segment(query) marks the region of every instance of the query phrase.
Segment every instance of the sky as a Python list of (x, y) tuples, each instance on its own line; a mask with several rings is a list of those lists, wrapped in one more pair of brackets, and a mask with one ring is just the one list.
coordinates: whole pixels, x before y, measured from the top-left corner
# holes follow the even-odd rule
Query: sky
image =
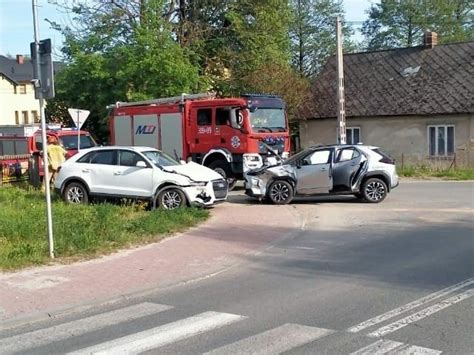
[[(32, 0), (0, 0), (0, 55), (30, 54), (29, 45), (34, 39)], [(63, 38), (59, 32), (51, 29), (47, 19), (63, 24), (69, 23), (69, 17), (58, 9), (55, 5), (50, 4), (47, 0), (36, 0), (38, 7), (39, 39), (43, 39), (50, 38), (53, 45), (53, 53), (56, 58), (60, 58), (60, 49)], [(367, 17), (366, 12), (372, 3), (376, 2), (376, 0), (342, 0), (346, 11), (346, 21), (355, 21), (359, 22), (364, 21)], [(355, 39), (360, 39), (360, 34), (358, 35), (356, 30)], [(360, 28), (360, 25), (356, 25), (355, 29)]]

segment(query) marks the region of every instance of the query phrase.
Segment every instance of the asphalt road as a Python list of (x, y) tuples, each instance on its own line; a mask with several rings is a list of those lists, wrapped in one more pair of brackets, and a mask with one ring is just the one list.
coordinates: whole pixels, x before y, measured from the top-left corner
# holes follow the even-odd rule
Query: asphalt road
[[(0, 347), (4, 353), (14, 352), (51, 354), (78, 351), (83, 354), (103, 351), (107, 353), (194, 354), (198, 353), (229, 354), (262, 353), (320, 354), (383, 353), (474, 354), (474, 307), (474, 182), (406, 182), (392, 192), (382, 204), (374, 205), (361, 203), (351, 197), (331, 197), (297, 200), (293, 205), (305, 222), (303, 229), (256, 255), (241, 257), (241, 264), (222, 273), (197, 282), (159, 291), (152, 295), (126, 301), (118, 307), (93, 310), (84, 315), (5, 331), (1, 334)], [(228, 203), (253, 203), (236, 191)]]

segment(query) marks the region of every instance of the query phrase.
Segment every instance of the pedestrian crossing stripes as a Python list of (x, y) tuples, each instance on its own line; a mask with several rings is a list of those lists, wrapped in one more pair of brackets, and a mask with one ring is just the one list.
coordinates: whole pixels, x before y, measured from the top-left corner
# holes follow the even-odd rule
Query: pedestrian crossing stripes
[[(208, 333), (203, 339), (210, 342), (205, 347), (206, 355), (227, 354), (280, 354), (305, 345), (318, 346), (319, 340), (330, 335), (343, 336), (344, 332), (312, 326), (288, 323), (271, 328), (245, 338), (238, 338), (238, 331), (236, 335), (237, 339), (216, 348), (212, 346), (213, 331), (240, 322), (256, 320), (242, 315), (209, 311), (144, 330), (113, 339), (106, 339), (101, 343), (92, 345), (86, 344), (82, 349), (72, 348), (72, 354), (136, 354), (175, 344), (195, 336)], [(22, 334), (0, 339), (0, 353), (4, 355), (19, 352), (33, 352), (37, 348), (62, 341), (66, 344), (70, 338), (82, 336), (92, 332), (125, 323), (173, 309), (173, 306), (151, 303), (142, 303), (117, 310), (90, 316), (85, 318)], [(463, 292), (378, 329), (364, 336), (384, 336), (449, 306), (471, 297), (474, 293), (474, 289), (469, 289)], [(352, 353), (353, 355), (368, 354), (395, 354), (399, 355), (414, 354), (425, 354), (432, 355), (441, 354), (440, 350), (432, 349), (385, 339), (381, 339)], [(346, 332), (345, 336), (355, 337), (354, 332)], [(333, 339), (328, 337), (326, 345)]]
[(241, 354), (279, 354), (318, 339), (334, 332), (333, 330), (319, 328), (294, 324), (286, 324), (279, 327), (219, 348), (205, 354), (207, 355), (230, 354), (236, 355)]
[(406, 344), (399, 342), (388, 340), (380, 340), (376, 342), (369, 345), (350, 354), (351, 355), (381, 355), (385, 354), (402, 355), (424, 355), (422, 354), (431, 355), (437, 355), (443, 353), (437, 350)]
[(135, 354), (160, 347), (166, 345), (200, 334), (246, 318), (247, 317), (226, 313), (206, 312), (201, 314), (184, 319), (148, 330), (144, 331), (80, 350), (70, 354)]
[(166, 305), (150, 303), (143, 303), (135, 305), (117, 310), (100, 314), (69, 322), (47, 328), (26, 333), (0, 340), (0, 348), (2, 354), (17, 352), (41, 346), (57, 341), (61, 341), (73, 336), (77, 336), (136, 319), (168, 310), (174, 307)]

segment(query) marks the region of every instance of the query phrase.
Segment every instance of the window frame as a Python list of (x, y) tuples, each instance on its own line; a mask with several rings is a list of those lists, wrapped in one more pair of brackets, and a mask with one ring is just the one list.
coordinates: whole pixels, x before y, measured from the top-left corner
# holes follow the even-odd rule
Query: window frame
[[(196, 113), (196, 122), (198, 127), (203, 127), (212, 126), (213, 120), (213, 109), (208, 107), (205, 107), (201, 108), (197, 108)], [(208, 122), (209, 123), (204, 124), (200, 122), (200, 118), (199, 115), (200, 111), (208, 111), (210, 112), (210, 116)]]
[[(357, 144), (361, 142), (362, 142), (361, 135), (361, 127), (359, 126), (349, 126), (351, 127), (346, 127), (346, 143), (348, 144)], [(359, 132), (358, 142), (356, 142), (354, 143), (354, 130), (356, 130), (356, 128)], [(352, 132), (351, 133), (351, 142), (349, 143), (347, 137), (348, 139), (348, 131)]]
[[(455, 142), (456, 132), (455, 124), (436, 124), (432, 125), (427, 125), (427, 153), (430, 158), (436, 158), (451, 157), (455, 155), (456, 151), (456, 146)], [(438, 138), (438, 131), (440, 128), (444, 128), (445, 137), (444, 150), (444, 154), (440, 155), (438, 149), (439, 145)], [(430, 149), (431, 143), (430, 138), (430, 131), (431, 127), (435, 129), (435, 154), (433, 155), (431, 154)], [(448, 128), (453, 128), (453, 151), (450, 153), (448, 153)]]
[(333, 154), (333, 150), (331, 149), (325, 148), (327, 149), (318, 149), (311, 152), (301, 159), (302, 161), (303, 162), (311, 162), (311, 157), (315, 154), (321, 152), (326, 151), (329, 153), (327, 161), (323, 163), (316, 163), (304, 164), (302, 165), (307, 166), (322, 165), (331, 164), (332, 154)]

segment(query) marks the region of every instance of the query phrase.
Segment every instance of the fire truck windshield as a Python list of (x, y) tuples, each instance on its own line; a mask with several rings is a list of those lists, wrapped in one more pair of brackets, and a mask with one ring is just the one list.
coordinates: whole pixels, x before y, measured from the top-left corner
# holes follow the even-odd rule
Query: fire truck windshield
[(174, 166), (180, 165), (181, 164), (174, 159), (166, 154), (162, 152), (156, 151), (146, 151), (142, 153), (151, 161), (151, 162), (159, 167), (163, 167)]
[[(78, 142), (77, 135), (64, 135), (59, 137), (59, 140), (62, 146), (67, 150), (77, 150), (78, 148)], [(92, 138), (88, 135), (81, 134), (80, 137), (80, 148), (83, 149), (90, 148), (96, 146), (96, 144)]]
[(280, 108), (258, 108), (250, 112), (250, 121), (253, 132), (284, 132), (287, 130), (286, 126), (286, 122), (284, 109)]

